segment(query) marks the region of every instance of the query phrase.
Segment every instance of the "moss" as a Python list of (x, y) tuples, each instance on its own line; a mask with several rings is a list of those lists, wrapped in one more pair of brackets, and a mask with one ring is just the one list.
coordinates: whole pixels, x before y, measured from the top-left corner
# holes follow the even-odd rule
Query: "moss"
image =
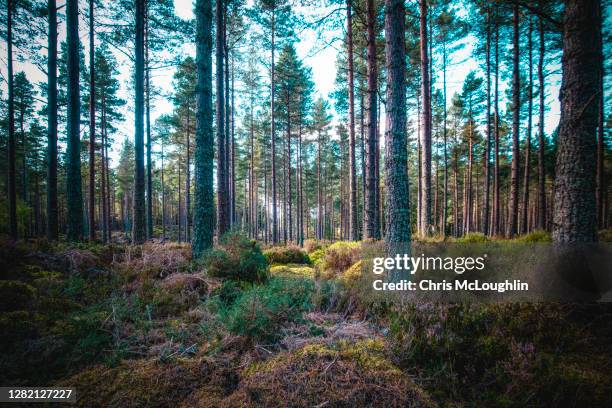
[(315, 275), (315, 271), (312, 267), (301, 264), (289, 264), (285, 265), (274, 265), (270, 267), (270, 274), (273, 276), (297, 277), (306, 278), (313, 278)]
[(77, 406), (87, 407), (96, 406), (124, 407), (149, 406), (219, 406), (220, 399), (234, 387), (237, 379), (225, 364), (208, 358), (194, 358), (190, 359), (178, 359), (167, 364), (151, 361), (127, 361), (114, 368), (108, 368), (104, 366), (95, 366), (58, 383), (56, 386), (75, 386), (79, 391), (77, 395)]
[(355, 406), (426, 407), (434, 406), (427, 394), (414, 383), (407, 375), (403, 373), (386, 357), (384, 343), (379, 340), (367, 340), (354, 343), (342, 342), (332, 347), (322, 344), (310, 344), (294, 351), (281, 353), (269, 360), (252, 364), (243, 370), (243, 377), (236, 391), (222, 402), (229, 406), (250, 406), (254, 405), (267, 406)]

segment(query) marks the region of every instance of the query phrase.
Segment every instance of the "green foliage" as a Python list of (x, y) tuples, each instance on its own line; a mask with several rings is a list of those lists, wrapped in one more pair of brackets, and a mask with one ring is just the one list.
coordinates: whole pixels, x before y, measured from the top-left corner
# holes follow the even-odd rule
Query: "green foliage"
[(551, 234), (545, 231), (537, 230), (521, 236), (515, 239), (515, 241), (523, 243), (543, 243), (552, 242)]
[(462, 237), (456, 239), (455, 242), (460, 243), (483, 243), (488, 242), (488, 238), (483, 234), (481, 233), (476, 232), (472, 233), (468, 233)]
[(292, 263), (295, 264), (310, 264), (310, 259), (308, 255), (300, 248), (296, 246), (277, 246), (271, 248), (264, 251), (264, 255), (266, 258), (269, 264), (288, 264)]
[(227, 322), (228, 329), (233, 333), (246, 336), (250, 339), (256, 341), (273, 341), (278, 339), (281, 334), (280, 330), (286, 323), (300, 320), (303, 312), (313, 309), (312, 297), (314, 290), (314, 282), (304, 279), (294, 279), (272, 278), (266, 285), (254, 286), (244, 291), (227, 310), (223, 311), (222, 319)]
[(268, 264), (257, 243), (237, 233), (228, 233), (222, 237), (219, 248), (210, 250), (204, 253), (201, 261), (208, 275), (212, 277), (237, 280), (248, 282), (264, 282), (268, 277)]

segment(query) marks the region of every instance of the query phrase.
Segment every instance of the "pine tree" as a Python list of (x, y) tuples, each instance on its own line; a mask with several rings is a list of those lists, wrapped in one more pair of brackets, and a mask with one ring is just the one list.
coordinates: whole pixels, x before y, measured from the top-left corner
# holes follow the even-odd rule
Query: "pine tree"
[(192, 246), (194, 257), (198, 257), (205, 250), (212, 247), (214, 230), (213, 174), (214, 142), (212, 123), (212, 42), (212, 7), (211, 0), (197, 0), (195, 8), (196, 22), (196, 132), (195, 155), (195, 194), (194, 217), (194, 236)]
[(66, 6), (67, 42), (68, 53), (67, 58), (67, 72), (68, 76), (67, 89), (67, 172), (66, 180), (67, 204), (67, 238), (75, 242), (83, 238), (83, 220), (84, 216), (83, 209), (81, 182), (81, 166), (79, 129), (80, 125), (80, 91), (79, 78), (80, 74), (78, 20), (78, 0), (67, 0)]

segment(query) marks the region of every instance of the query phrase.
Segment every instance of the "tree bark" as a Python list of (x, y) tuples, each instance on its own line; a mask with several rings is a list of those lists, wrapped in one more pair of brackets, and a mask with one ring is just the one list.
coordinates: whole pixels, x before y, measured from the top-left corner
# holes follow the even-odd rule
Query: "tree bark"
[(80, 116), (79, 63), (78, 0), (67, 0), (66, 7), (66, 14), (68, 57), (67, 61), (68, 81), (67, 92), (68, 96), (67, 115), (67, 160), (66, 191), (68, 212), (67, 217), (67, 240), (76, 241), (81, 240), (83, 235), (83, 215), (80, 145)]
[(145, 0), (135, 0), (136, 19), (135, 42), (135, 151), (135, 166), (133, 216), (133, 231), (132, 242), (135, 244), (140, 244), (144, 242), (146, 238), (145, 190), (144, 145), (144, 33), (144, 28)]
[(95, 75), (94, 52), (94, 0), (89, 0), (89, 78), (90, 85), (89, 104), (89, 193), (89, 240), (94, 241), (96, 237), (95, 212), (95, 145), (96, 141), (95, 134)]
[(366, 143), (366, 187), (364, 223), (364, 228), (363, 235), (364, 239), (380, 239), (380, 234), (379, 217), (377, 201), (377, 181), (376, 164), (378, 131), (377, 126), (377, 84), (376, 41), (375, 29), (376, 21), (376, 13), (374, 4), (374, 0), (367, 0), (367, 86), (367, 109), (368, 117)]
[(419, 225), (419, 230), (421, 235), (427, 235), (430, 233), (431, 221), (431, 117), (430, 80), (427, 25), (428, 15), (428, 9), (427, 0), (420, 0), (420, 36), (421, 42), (420, 46), (421, 64), (421, 92), (423, 103), (421, 114), (421, 131), (420, 135), (421, 145), (421, 166), (422, 170), (421, 179), (419, 184), (421, 189), (421, 206)]
[(406, 142), (406, 89), (405, 82), (406, 68), (405, 31), (405, 10), (403, 0), (385, 0), (385, 16), (386, 60), (388, 77), (385, 142), (385, 185), (387, 190), (385, 196), (386, 217), (385, 240), (386, 244), (405, 244), (411, 241), (410, 217), (410, 211), (408, 195), (407, 153)]
[[(538, 205), (537, 228), (544, 231), (547, 228), (546, 223), (546, 214), (547, 212), (545, 184), (545, 134), (544, 136), (545, 98), (544, 65), (545, 48), (544, 25), (541, 16), (539, 19), (539, 38), (540, 42), (539, 47), (538, 73), (539, 93), (539, 105), (538, 156)], [(543, 5), (543, 0), (540, 0), (540, 4)]]
[(149, 29), (148, 2), (147, 0), (145, 7), (145, 67), (146, 107), (145, 105), (146, 113), (146, 127), (147, 131), (146, 140), (147, 149), (146, 160), (146, 183), (146, 199), (147, 239), (151, 239), (153, 236), (153, 199), (152, 176), (152, 144), (151, 131), (150, 108), (150, 100), (151, 96), (150, 79), (149, 52)]
[(278, 228), (277, 205), (277, 193), (276, 170), (276, 146), (275, 123), (275, 9), (273, 8), (271, 12), (271, 92), (270, 100), (271, 128), (271, 146), (272, 178), (271, 182), (272, 184), (272, 243), (278, 243)]
[(486, 61), (486, 96), (487, 100), (486, 115), (486, 141), (484, 161), (484, 188), (482, 226), (483, 234), (489, 235), (490, 194), (491, 164), (491, 138), (492, 134), (491, 129), (491, 67), (490, 60), (491, 38), (491, 9), (489, 4), (487, 8), (486, 35), (485, 55)]
[(517, 227), (518, 221), (519, 172), (520, 164), (519, 142), (520, 120), (520, 97), (519, 52), (519, 7), (516, 3), (513, 8), (513, 69), (512, 92), (513, 96), (512, 107), (512, 153), (511, 178), (508, 225), (507, 234), (510, 237), (514, 236), (518, 231)]
[[(46, 206), (47, 220), (46, 225), (47, 239), (51, 241), (58, 239), (58, 219), (57, 196), (57, 114), (58, 107), (57, 100), (57, 11), (56, 0), (48, 0), (49, 25), (48, 40), (48, 48), (47, 71), (48, 76), (47, 93), (48, 98), (47, 117), (48, 126), (47, 131), (47, 189)], [(9, 51), (9, 62), (12, 71), (12, 63)], [(11, 72), (8, 79), (12, 81), (12, 72)]]
[(224, 29), (223, 18), (224, 13), (223, 0), (216, 0), (216, 125), (218, 158), (217, 165), (217, 226), (219, 238), (229, 229), (228, 209), (227, 172), (227, 161), (225, 125), (224, 73), (223, 59), (224, 44), (223, 33)]
[(595, 198), (596, 178), (596, 142), (595, 137), (598, 121), (598, 106), (601, 76), (599, 70), (592, 68), (602, 66), (602, 53), (600, 38), (601, 13), (599, 0), (585, 0), (580, 2), (566, 1), (563, 31), (563, 53), (562, 66), (563, 72), (561, 94), (561, 118), (559, 128), (555, 181), (554, 186), (553, 241), (558, 244), (581, 242), (592, 242), (597, 240), (597, 223)]
[(349, 240), (358, 240), (357, 195), (356, 164), (355, 149), (355, 123), (354, 100), (354, 72), (353, 49), (352, 16), (352, 0), (346, 0), (347, 10), (347, 46), (348, 74), (349, 108), (349, 235)]
[(520, 230), (522, 234), (528, 233), (528, 217), (529, 195), (530, 169), (531, 138), (532, 128), (533, 89), (533, 73), (532, 64), (533, 60), (532, 51), (532, 40), (533, 22), (530, 18), (528, 37), (528, 88), (527, 92), (528, 96), (528, 120), (526, 140), (525, 151), (524, 179), (523, 194), (523, 202), (521, 210), (521, 215)]
[(194, 167), (195, 178), (194, 211), (194, 233), (192, 245), (193, 256), (198, 257), (207, 249), (212, 248), (214, 231), (214, 202), (213, 179), (214, 144), (213, 123), (212, 84), (212, 0), (197, 0), (195, 6), (196, 28), (196, 119)]

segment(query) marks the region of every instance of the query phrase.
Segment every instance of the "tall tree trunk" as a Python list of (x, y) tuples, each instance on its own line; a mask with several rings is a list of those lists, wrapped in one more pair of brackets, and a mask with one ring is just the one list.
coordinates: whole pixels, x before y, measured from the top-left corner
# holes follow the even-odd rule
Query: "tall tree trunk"
[(511, 178), (508, 225), (507, 234), (510, 237), (514, 236), (518, 231), (517, 227), (518, 221), (519, 172), (520, 164), (519, 142), (520, 120), (520, 86), (519, 63), (520, 54), (519, 53), (519, 7), (516, 3), (513, 7), (513, 69), (512, 92), (513, 96), (512, 105), (512, 153)]
[[(166, 195), (165, 191), (164, 166), (164, 142), (162, 138), (161, 143), (161, 170), (160, 168), (161, 176), (161, 184), (162, 206), (162, 240), (166, 240)], [(196, 140), (196, 165), (197, 167), (197, 138)], [(197, 110), (196, 112), (196, 138), (197, 136)], [(196, 178), (198, 168), (196, 167)], [(194, 244), (195, 242), (195, 233), (194, 231)], [(197, 198), (197, 186), (196, 188), (196, 196)], [(197, 210), (197, 201), (196, 197), (196, 208)]]
[(276, 147), (275, 124), (275, 9), (273, 8), (271, 12), (271, 83), (270, 109), (271, 121), (271, 146), (272, 178), (271, 182), (272, 184), (272, 243), (278, 243), (278, 229), (277, 206), (277, 193), (276, 170)]
[(421, 179), (419, 184), (421, 188), (421, 207), (419, 224), (420, 224), (419, 230), (421, 235), (426, 235), (430, 233), (431, 221), (431, 117), (430, 80), (427, 25), (428, 15), (428, 9), (427, 0), (420, 0), (420, 37), (421, 41), (420, 45), (421, 65), (421, 92), (423, 103), (421, 114), (421, 132), (419, 136), (421, 141), (421, 162), (422, 172)]
[[(539, 112), (538, 149), (538, 205), (537, 228), (544, 231), (547, 228), (546, 223), (546, 216), (547, 210), (545, 184), (545, 140), (544, 129), (545, 107), (545, 97), (544, 66), (545, 47), (544, 26), (542, 16), (539, 19), (539, 38), (540, 42), (539, 47), (538, 73), (539, 93)], [(540, 5), (542, 8), (543, 0), (540, 0)]]
[(146, 201), (147, 239), (151, 239), (153, 236), (153, 208), (152, 167), (152, 144), (151, 129), (150, 106), (151, 91), (150, 84), (149, 44), (149, 28), (148, 1), (146, 1), (145, 8), (145, 76), (146, 108), (146, 127), (147, 131), (146, 138), (147, 151), (146, 158), (146, 184)]
[(187, 106), (187, 123), (186, 146), (186, 169), (185, 192), (185, 211), (186, 215), (185, 220), (185, 228), (186, 242), (191, 242), (191, 172), (190, 168), (191, 164), (190, 158), (191, 154), (190, 147), (190, 140), (191, 136), (190, 129), (191, 124), (190, 121), (190, 105), (188, 101)]
[(89, 78), (90, 91), (89, 98), (89, 186), (89, 240), (94, 241), (96, 236), (95, 213), (95, 145), (96, 141), (95, 134), (95, 75), (94, 52), (94, 0), (89, 0)]
[(101, 118), (101, 158), (100, 163), (101, 185), (101, 196), (102, 218), (102, 239), (104, 243), (107, 243), (108, 233), (107, 229), (108, 223), (107, 198), (107, 180), (105, 174), (105, 165), (106, 161), (105, 152), (105, 148), (106, 142), (105, 137), (106, 115), (105, 96), (103, 91), (102, 95)]
[(346, 0), (347, 10), (347, 48), (348, 52), (347, 56), (348, 62), (349, 114), (349, 240), (358, 240), (357, 196), (357, 189), (355, 147), (355, 123), (354, 100), (354, 72), (353, 49), (352, 16), (352, 0)]
[(497, 9), (496, 8), (495, 21), (495, 49), (494, 96), (494, 133), (495, 143), (494, 154), (495, 158), (494, 173), (494, 197), (493, 212), (492, 235), (499, 235), (501, 231), (500, 226), (501, 211), (500, 202), (500, 159), (499, 154), (500, 150), (499, 129), (499, 55), (499, 25)]
[(234, 77), (235, 73), (234, 60), (234, 51), (231, 54), (231, 84), (230, 129), (231, 167), (231, 195), (232, 199), (231, 202), (232, 224), (236, 222), (236, 173), (235, 175), (236, 167), (236, 163), (235, 161), (236, 157), (235, 134), (235, 94)]
[(227, 174), (227, 161), (225, 126), (225, 112), (223, 54), (224, 48), (224, 37), (223, 33), (224, 29), (223, 20), (224, 13), (223, 0), (216, 0), (216, 124), (218, 159), (217, 166), (217, 226), (219, 237), (229, 230), (228, 207)]
[(194, 258), (200, 256), (204, 250), (211, 248), (213, 244), (214, 226), (214, 201), (213, 178), (214, 145), (213, 122), (212, 81), (212, 0), (196, 0), (195, 8), (196, 26), (196, 109), (195, 158), (194, 233), (192, 248)]
[(491, 38), (491, 6), (487, 5), (486, 37), (485, 53), (486, 63), (486, 96), (487, 100), (486, 113), (486, 141), (484, 159), (484, 188), (482, 226), (483, 234), (489, 235), (490, 192), (491, 166), (491, 107), (491, 67), (490, 60)]
[(319, 129), (318, 134), (317, 167), (317, 220), (316, 239), (319, 240), (323, 239), (323, 202), (322, 183), (321, 176), (322, 178), (321, 169), (321, 153), (322, 145), (321, 136), (321, 132)]
[[(47, 239), (51, 241), (58, 239), (57, 174), (57, 65), (57, 9), (56, 0), (48, 0), (48, 19), (49, 17), (47, 72), (48, 76), (47, 93), (48, 98), (47, 117), (48, 124), (47, 133), (47, 185), (46, 207), (47, 219), (46, 225)], [(12, 52), (9, 52), (9, 56), (8, 63), (10, 67), (9, 79), (12, 83), (12, 65), (11, 56)], [(11, 85), (8, 89), (12, 96)], [(12, 46), (10, 40), (7, 45)]]
[(145, 0), (135, 0), (136, 19), (135, 50), (135, 148), (135, 162), (133, 226), (133, 243), (138, 244), (143, 243), (146, 238), (145, 187), (144, 142), (144, 35)]
[(533, 60), (532, 51), (532, 40), (533, 22), (530, 18), (529, 26), (528, 39), (528, 88), (527, 92), (528, 96), (528, 120), (526, 140), (525, 151), (524, 180), (521, 220), (520, 225), (522, 235), (523, 234), (528, 232), (528, 224), (529, 189), (530, 173), (530, 158), (531, 144), (532, 122), (533, 94), (533, 73), (532, 64)]
[(596, 180), (596, 142), (595, 137), (598, 121), (598, 106), (601, 76), (599, 70), (592, 67), (601, 67), (602, 53), (600, 38), (601, 15), (600, 2), (596, 0), (566, 1), (563, 29), (563, 54), (562, 67), (563, 71), (561, 95), (561, 118), (559, 127), (555, 182), (554, 186), (553, 241), (557, 243), (590, 242), (597, 240), (597, 223), (595, 198)]
[(448, 157), (447, 112), (447, 82), (446, 78), (447, 58), (446, 43), (443, 41), (443, 116), (443, 120), (444, 166), (444, 181), (443, 204), (441, 227), (441, 233), (444, 238), (447, 233), (448, 203)]
[(376, 19), (376, 14), (374, 0), (367, 0), (367, 102), (368, 121), (367, 126), (366, 149), (366, 187), (364, 223), (364, 228), (363, 235), (364, 239), (380, 239), (380, 233), (379, 218), (377, 199), (377, 183), (376, 170), (377, 140), (378, 136), (377, 121), (377, 82), (378, 76), (376, 58), (376, 35), (375, 31)]
[(7, 58), (8, 72), (8, 112), (9, 118), (8, 141), (8, 183), (9, 205), (9, 228), (11, 237), (16, 240), (18, 236), (16, 208), (17, 203), (16, 198), (16, 187), (15, 152), (16, 148), (15, 137), (14, 93), (13, 78), (13, 56), (12, 47), (13, 13), (14, 11), (13, 0), (7, 0), (7, 50), (8, 54)]
[[(605, 175), (605, 139), (605, 115), (604, 106), (605, 102), (604, 93), (604, 79), (605, 73), (603, 57), (599, 70), (600, 78), (599, 101), (598, 121), (597, 168), (596, 175), (597, 179), (596, 196), (598, 227), (602, 229), (606, 227), (606, 220), (605, 200), (607, 193)], [(602, 27), (600, 27), (600, 46), (603, 52), (603, 34)]]
[(67, 217), (67, 239), (77, 241), (83, 237), (83, 214), (80, 145), (80, 137), (79, 133), (80, 121), (79, 64), (78, 0), (67, 0), (66, 7), (67, 35), (68, 56), (67, 61), (68, 81), (67, 92), (68, 96), (67, 115), (67, 160), (66, 191), (68, 212)]
[(406, 133), (406, 95), (405, 77), (406, 73), (405, 42), (405, 10), (403, 0), (386, 0), (385, 5), (386, 60), (388, 80), (386, 113), (387, 117), (385, 137), (385, 182), (387, 190), (385, 196), (386, 217), (385, 240), (386, 244), (405, 244), (411, 241), (410, 217), (410, 211), (408, 195), (408, 187)]

